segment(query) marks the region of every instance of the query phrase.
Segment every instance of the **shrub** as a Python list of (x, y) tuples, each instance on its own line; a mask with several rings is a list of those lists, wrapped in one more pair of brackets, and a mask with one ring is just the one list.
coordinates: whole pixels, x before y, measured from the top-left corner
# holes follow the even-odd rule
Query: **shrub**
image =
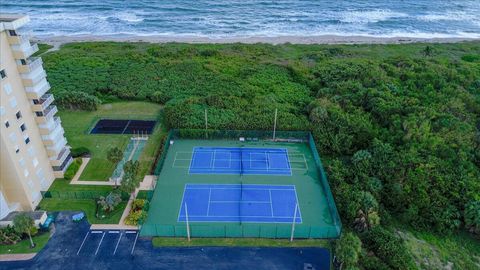
[(12, 226), (8, 225), (6, 227), (0, 228), (0, 244), (5, 245), (10, 245), (15, 244), (20, 241), (21, 241), (21, 233), (18, 233)]
[(90, 155), (90, 150), (88, 148), (84, 147), (76, 147), (78, 148), (73, 148), (70, 150), (73, 158), (82, 157)]
[(60, 107), (72, 110), (83, 110), (92, 111), (96, 110), (98, 105), (100, 104), (100, 100), (96, 97), (84, 92), (74, 91), (70, 91), (65, 93), (60, 93), (56, 95), (57, 99), (56, 98), (57, 103)]
[(405, 270), (410, 269), (416, 269), (413, 259), (402, 239), (390, 231), (379, 226), (377, 226), (362, 234), (362, 242), (367, 250), (372, 252), (381, 260), (393, 269)]
[(155, 91), (155, 92), (148, 96), (148, 99), (153, 102), (161, 104), (165, 104), (167, 102), (171, 99), (171, 94), (169, 94), (165, 91)]
[(114, 210), (117, 205), (122, 201), (121, 196), (119, 193), (115, 192), (110, 192), (106, 197), (102, 196), (100, 196), (99, 201), (98, 199), (97, 203), (101, 208), (102, 210), (106, 212), (110, 212)]
[(65, 172), (64, 174), (64, 178), (65, 180), (69, 180), (73, 179), (73, 178), (79, 169), (82, 163), (83, 162), (81, 158), (76, 158)]
[(134, 201), (133, 199), (132, 206), (132, 210), (136, 211), (141, 210), (142, 210), (146, 202), (146, 200), (142, 199), (135, 199)]

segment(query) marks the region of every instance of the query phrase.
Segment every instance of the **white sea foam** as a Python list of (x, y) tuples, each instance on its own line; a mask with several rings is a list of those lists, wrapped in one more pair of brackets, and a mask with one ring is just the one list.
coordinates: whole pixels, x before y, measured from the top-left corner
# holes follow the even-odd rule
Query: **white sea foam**
[(407, 13), (396, 12), (386, 9), (377, 9), (373, 10), (358, 11), (358, 10), (342, 12), (339, 21), (346, 23), (362, 23), (360, 24), (369, 23), (374, 23), (387, 20), (394, 18), (408, 17)]

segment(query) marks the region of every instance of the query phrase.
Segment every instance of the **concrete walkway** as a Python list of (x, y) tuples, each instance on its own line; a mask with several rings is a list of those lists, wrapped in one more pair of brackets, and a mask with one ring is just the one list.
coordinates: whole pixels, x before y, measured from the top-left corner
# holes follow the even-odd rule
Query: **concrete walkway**
[(1, 254), (0, 257), (0, 261), (18, 261), (29, 260), (33, 258), (33, 257), (37, 255), (37, 253), (29, 253), (25, 254)]
[[(119, 229), (126, 229), (139, 228), (136, 226), (125, 225), (125, 221), (130, 212), (134, 198), (136, 198), (140, 190), (153, 190), (155, 184), (156, 176), (152, 175), (146, 175), (143, 180), (140, 184), (138, 188), (136, 188), (133, 194), (133, 196), (130, 196), (129, 200), (120, 220), (119, 224), (115, 226), (118, 226), (122, 228), (116, 228)], [(96, 227), (101, 226), (105, 226), (107, 227), (111, 224), (95, 224), (91, 226), (91, 229), (94, 229), (94, 225)]]

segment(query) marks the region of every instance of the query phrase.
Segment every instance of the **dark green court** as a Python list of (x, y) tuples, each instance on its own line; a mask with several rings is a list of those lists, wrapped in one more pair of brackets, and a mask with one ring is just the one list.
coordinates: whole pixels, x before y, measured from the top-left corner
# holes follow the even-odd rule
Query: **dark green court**
[[(310, 134), (305, 132), (285, 133), (283, 137), (279, 135), (274, 143), (268, 133), (260, 133), (253, 137), (248, 133), (239, 132), (235, 135), (223, 136), (208, 136), (215, 139), (192, 139), (192, 137), (200, 138), (204, 136), (187, 136), (180, 131), (171, 131), (165, 146), (166, 154), (158, 166), (159, 178), (151, 201), (147, 219), (141, 228), (141, 236), (168, 236), (183, 237), (187, 235), (184, 204), (186, 200), (184, 192), (193, 192), (185, 187), (216, 187), (216, 194), (229, 186), (222, 198), (231, 194), (234, 198), (239, 187), (272, 187), (277, 188), (286, 187), (296, 191), (296, 199), (293, 203), (298, 205), (297, 211), (293, 214), (294, 207), (287, 208), (287, 204), (277, 203), (270, 213), (282, 213), (289, 211), (286, 219), (277, 218), (271, 219), (261, 218), (231, 218), (232, 212), (238, 206), (219, 205), (228, 209), (214, 218), (198, 217), (194, 211), (198, 208), (203, 199), (189, 201), (191, 210), (190, 231), (192, 237), (245, 237), (290, 238), (294, 214), (296, 218), (294, 238), (337, 238), (341, 230), (341, 225), (330, 189)], [(267, 174), (261, 171), (257, 174), (227, 173), (192, 173), (191, 168), (195, 150), (200, 147), (204, 149), (214, 148), (225, 149), (249, 149), (274, 150), (281, 149), (287, 154), (288, 166), (291, 173), (287, 175)], [(251, 204), (236, 198), (241, 204), (240, 211), (251, 211), (263, 204)], [(260, 157), (254, 152), (254, 157), (258, 163)], [(198, 197), (196, 193), (189, 195), (194, 199)], [(222, 217), (222, 213), (229, 214), (228, 218)], [(214, 160), (212, 164), (225, 164)], [(287, 196), (276, 200), (288, 200)], [(243, 134), (245, 141), (238, 140)], [(279, 157), (273, 154), (272, 161)], [(218, 207), (212, 200), (212, 206)], [(225, 155), (220, 153), (217, 158)]]

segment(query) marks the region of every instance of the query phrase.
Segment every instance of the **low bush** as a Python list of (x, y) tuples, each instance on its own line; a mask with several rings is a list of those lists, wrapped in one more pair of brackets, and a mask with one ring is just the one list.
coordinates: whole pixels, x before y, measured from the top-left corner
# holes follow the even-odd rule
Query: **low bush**
[(12, 226), (8, 225), (7, 227), (0, 228), (0, 244), (3, 245), (12, 245), (17, 243), (22, 240), (22, 234), (17, 232)]
[(146, 214), (147, 209), (143, 209), (147, 207), (148, 207), (148, 201), (143, 199), (135, 199), (132, 203), (132, 207), (125, 221), (126, 226), (127, 225), (132, 225), (136, 226), (137, 225), (141, 222), (145, 220), (147, 213)]
[(82, 163), (82, 159), (80, 158), (76, 158), (69, 167), (64, 174), (64, 179), (69, 180), (73, 179), (73, 178), (79, 169)]
[(90, 155), (90, 150), (88, 148), (84, 147), (78, 147), (76, 148), (72, 148), (70, 151), (73, 158), (82, 157)]
[[(404, 270), (411, 269), (416, 269), (414, 261), (405, 244), (401, 238), (390, 231), (379, 226), (378, 226), (362, 234), (362, 242), (367, 251), (374, 253), (373, 254), (377, 257), (384, 263), (388, 265), (392, 269)], [(368, 263), (376, 263), (370, 261)]]

